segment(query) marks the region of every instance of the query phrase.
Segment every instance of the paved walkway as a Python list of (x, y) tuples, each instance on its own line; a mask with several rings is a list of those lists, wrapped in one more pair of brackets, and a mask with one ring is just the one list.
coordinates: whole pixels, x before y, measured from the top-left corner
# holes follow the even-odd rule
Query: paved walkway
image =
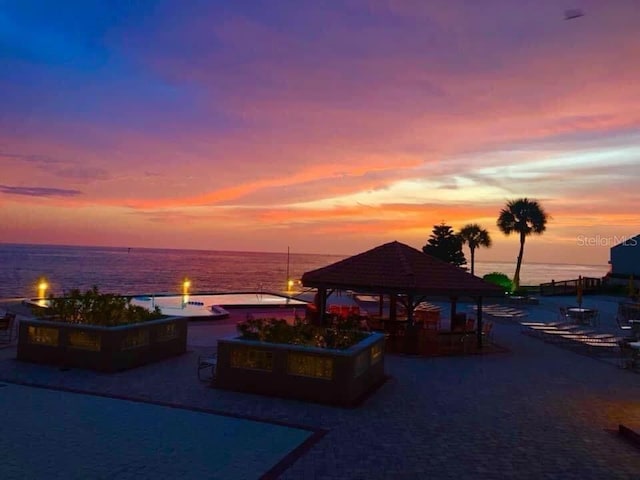
[[(494, 341), (508, 348), (511, 353), (468, 357), (416, 358), (389, 354), (385, 368), (392, 378), (358, 408), (346, 409), (211, 389), (196, 379), (196, 357), (211, 347), (204, 345), (191, 345), (189, 353), (173, 359), (121, 373), (107, 375), (78, 370), (61, 371), (57, 368), (16, 362), (14, 348), (0, 349), (0, 378), (172, 404), (327, 430), (325, 435), (281, 474), (284, 479), (588, 479), (640, 479), (640, 451), (614, 433), (619, 423), (640, 425), (640, 375), (619, 369), (615, 365), (568, 351), (521, 334), (519, 325), (502, 322), (494, 327)], [(543, 305), (526, 307), (530, 320), (556, 320), (557, 304), (571, 303), (571, 299), (543, 300)], [(603, 314), (601, 320), (603, 330), (614, 321), (607, 312), (615, 310), (615, 302), (599, 298)], [(242, 440), (230, 463), (244, 462), (247, 450), (255, 448)], [(95, 457), (79, 457), (78, 472), (92, 472)], [(51, 456), (51, 445), (43, 442), (33, 451), (33, 458)], [(186, 444), (193, 442), (191, 430), (175, 431), (174, 436)], [(62, 443), (74, 437), (61, 429), (57, 440)], [(0, 395), (13, 396), (14, 386), (0, 388)], [(138, 472), (145, 477), (156, 467), (151, 464)], [(211, 325), (212, 331), (229, 327)], [(10, 439), (20, 435), (14, 432), (4, 437)], [(21, 409), (18, 397), (11, 403)], [(0, 478), (7, 478), (0, 465)], [(160, 449), (159, 458), (169, 454)], [(182, 478), (204, 478), (186, 475)]]
[(0, 421), (4, 434), (0, 436), (1, 455), (0, 478), (6, 479), (137, 479), (142, 478), (165, 479), (189, 478), (212, 479), (254, 479), (271, 469), (278, 461), (313, 435), (311, 431), (203, 412), (110, 398), (4, 383), (0, 392)]

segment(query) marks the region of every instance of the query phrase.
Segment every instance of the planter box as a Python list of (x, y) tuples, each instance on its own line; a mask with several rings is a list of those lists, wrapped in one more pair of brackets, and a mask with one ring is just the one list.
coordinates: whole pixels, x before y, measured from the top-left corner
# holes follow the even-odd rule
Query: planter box
[(65, 367), (78, 367), (107, 372), (116, 372), (181, 354), (186, 352), (187, 324), (187, 317), (169, 317), (161, 319), (121, 326), (108, 327), (89, 325), (80, 325), (44, 320), (24, 320), (20, 321), (17, 354), (17, 359), (31, 362), (61, 365)]
[(216, 386), (225, 389), (293, 398), (331, 404), (353, 405), (384, 381), (384, 334), (373, 333), (347, 350), (335, 350), (293, 345), (268, 343), (229, 337), (218, 340), (218, 360), (216, 374)]

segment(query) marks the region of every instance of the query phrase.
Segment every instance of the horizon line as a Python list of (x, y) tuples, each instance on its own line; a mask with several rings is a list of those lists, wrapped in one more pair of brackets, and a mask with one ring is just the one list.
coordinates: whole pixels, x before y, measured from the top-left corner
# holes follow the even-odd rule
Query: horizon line
[[(288, 255), (287, 250), (279, 251), (272, 251), (266, 250), (262, 251), (252, 250), (237, 250), (217, 249), (195, 248), (159, 247), (125, 246), (91, 245), (85, 245), (38, 243), (26, 243), (0, 242), (0, 246), (51, 247), (82, 248), (107, 249), (120, 249), (130, 251), (137, 249), (148, 250), (163, 250), (186, 251), (224, 252), (239, 253), (261, 254), (266, 253)], [(523, 262), (523, 265), (556, 265), (602, 267), (609, 268), (609, 264), (564, 263), (550, 262), (540, 262), (533, 261), (529, 262)], [(351, 254), (327, 253), (318, 253), (298, 252), (290, 251), (289, 254), (296, 255), (332, 256), (346, 258), (363, 252)], [(476, 260), (474, 264), (493, 264), (497, 263), (504, 264), (515, 264), (515, 262), (506, 260), (490, 260), (488, 261)]]

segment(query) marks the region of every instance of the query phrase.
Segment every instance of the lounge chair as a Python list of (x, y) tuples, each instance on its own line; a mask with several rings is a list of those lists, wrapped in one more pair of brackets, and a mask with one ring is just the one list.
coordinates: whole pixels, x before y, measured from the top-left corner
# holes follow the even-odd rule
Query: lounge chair
[(485, 322), (484, 324), (483, 322), (482, 332), (482, 336), (485, 341), (491, 344), (492, 340), (493, 322)]
[(624, 316), (625, 315), (617, 314), (616, 317), (616, 322), (620, 330), (627, 334), (631, 334), (628, 336), (631, 336), (633, 328), (633, 327)]

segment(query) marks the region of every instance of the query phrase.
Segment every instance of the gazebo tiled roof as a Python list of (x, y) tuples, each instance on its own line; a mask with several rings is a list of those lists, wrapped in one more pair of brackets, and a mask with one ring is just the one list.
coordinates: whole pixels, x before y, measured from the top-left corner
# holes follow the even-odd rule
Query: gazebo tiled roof
[(460, 268), (440, 260), (402, 243), (394, 241), (321, 268), (303, 273), (302, 284), (307, 287), (330, 288), (345, 290), (349, 289), (361, 292), (380, 293), (405, 293), (428, 295), (467, 296), (501, 296), (505, 293), (501, 288), (472, 275)]

